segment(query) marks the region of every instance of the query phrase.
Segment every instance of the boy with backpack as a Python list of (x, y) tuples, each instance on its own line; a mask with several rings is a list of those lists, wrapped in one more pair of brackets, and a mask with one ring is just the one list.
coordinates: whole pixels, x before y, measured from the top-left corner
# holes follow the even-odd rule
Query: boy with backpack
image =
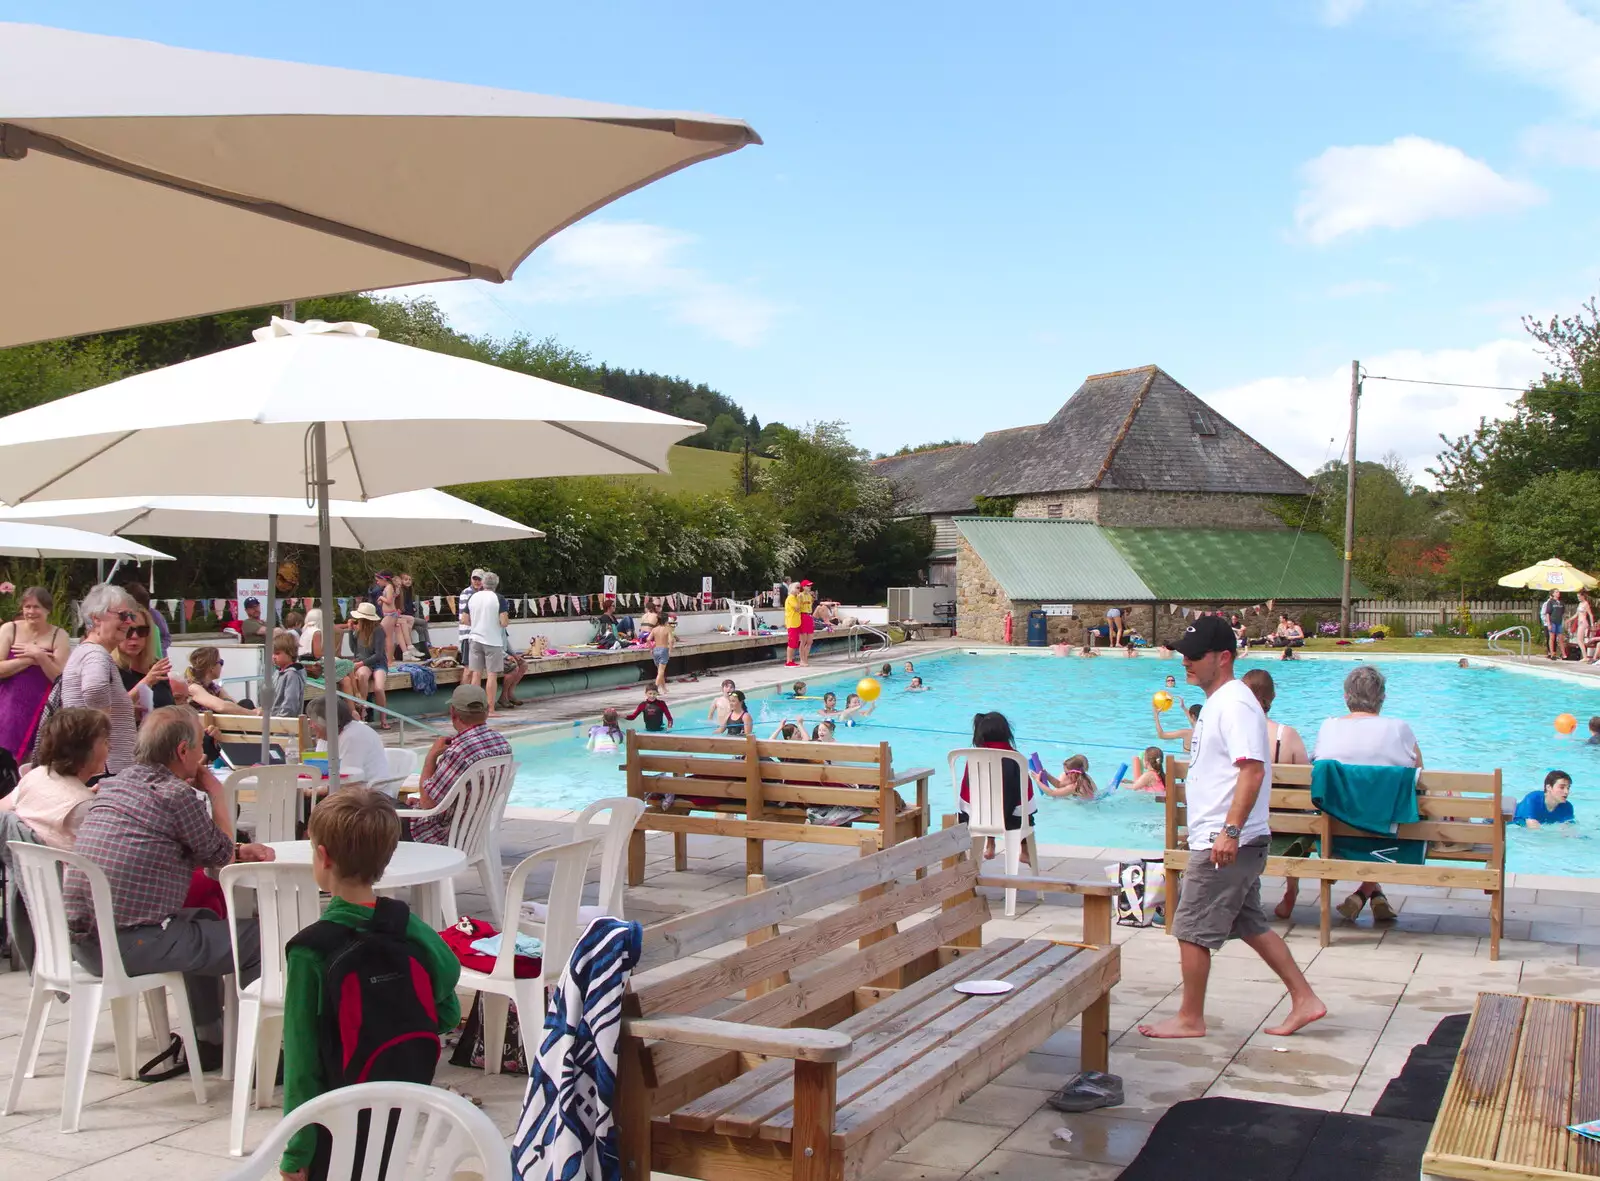
[[(440, 1034), (455, 1028), (462, 1016), (455, 991), (461, 964), (439, 936), (395, 898), (377, 898), (372, 887), (387, 867), (401, 835), (401, 823), (390, 797), (366, 788), (346, 788), (315, 805), (307, 826), (317, 887), (333, 896), (321, 919), (288, 941), (284, 1020), (283, 1095), (285, 1115), (322, 1092), (361, 1081), (402, 1081), (431, 1083), (440, 1052)], [(285, 1181), (319, 1181), (327, 1172), (330, 1142), (326, 1133), (313, 1126), (293, 1136), (279, 1162)]]

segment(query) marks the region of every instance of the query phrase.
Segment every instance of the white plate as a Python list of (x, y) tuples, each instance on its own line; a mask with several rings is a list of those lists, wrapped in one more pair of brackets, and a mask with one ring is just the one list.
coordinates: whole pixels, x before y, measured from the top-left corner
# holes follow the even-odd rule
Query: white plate
[(970, 995), (996, 995), (1006, 993), (1012, 990), (1014, 986), (1009, 982), (1002, 980), (971, 980), (960, 982), (953, 986), (955, 991)]

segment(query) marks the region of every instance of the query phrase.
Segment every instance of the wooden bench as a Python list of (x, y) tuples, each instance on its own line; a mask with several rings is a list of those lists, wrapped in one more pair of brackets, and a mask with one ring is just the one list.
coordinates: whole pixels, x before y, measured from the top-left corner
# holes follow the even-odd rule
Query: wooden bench
[[(1107, 1068), (1110, 991), (1120, 976), (1119, 949), (1112, 944), (1111, 884), (1017, 878), (1020, 887), (1083, 895), (1084, 941), (981, 939), (989, 902), (974, 889), (1007, 882), (981, 873), (982, 857), (967, 828), (952, 824), (943, 831), (876, 852), (866, 833), (860, 859), (830, 869), (753, 893), (645, 928), (643, 954), (624, 999), (616, 1115), (624, 1179), (648, 1181), (653, 1170), (711, 1181), (856, 1181), (1081, 1013), (1083, 1068)], [(973, 997), (952, 991), (958, 980), (1009, 980), (1013, 991)], [(712, 959), (706, 953), (737, 940), (746, 944)]]
[[(1418, 822), (1399, 825), (1393, 839), (1437, 842), (1426, 851), (1430, 863), (1417, 865), (1331, 858), (1334, 837), (1369, 837), (1373, 834), (1346, 825), (1317, 810), (1311, 799), (1312, 766), (1274, 764), (1269, 819), (1273, 836), (1294, 834), (1308, 838), (1316, 853), (1308, 857), (1269, 856), (1265, 876), (1315, 880), (1319, 885), (1320, 943), (1324, 948), (1331, 943), (1332, 889), (1338, 881), (1480, 889), (1489, 895), (1490, 959), (1498, 959), (1504, 912), (1505, 823), (1501, 807), (1501, 772), (1473, 773), (1422, 769), (1418, 775)], [(1165, 864), (1168, 875), (1168, 897), (1174, 899), (1189, 856), (1183, 836), (1186, 820), (1184, 785), (1187, 760), (1168, 761)], [(1166, 928), (1171, 931), (1176, 905), (1166, 907)]]
[[(259, 715), (218, 714), (208, 711), (203, 714), (203, 723), (208, 729), (214, 727), (220, 733), (220, 742), (260, 744), (263, 720)], [(293, 745), (293, 750), (285, 750), (289, 762), (297, 762), (306, 754), (314, 752), (316, 744), (311, 734), (307, 716), (303, 714), (295, 717), (270, 717), (267, 722), (272, 740), (289, 739)]]
[[(930, 831), (928, 783), (933, 771), (925, 768), (895, 773), (888, 742), (874, 746), (759, 740), (754, 737), (693, 737), (628, 730), (625, 769), (628, 795), (642, 799), (649, 793), (673, 794), (679, 798), (670, 809), (652, 807), (640, 818), (629, 849), (628, 883), (637, 886), (644, 880), (646, 831), (673, 832), (676, 870), (687, 870), (687, 835), (693, 833), (745, 838), (747, 874), (763, 873), (763, 841), (793, 841), (858, 846), (863, 834), (872, 837), (881, 849)], [(815, 825), (806, 822), (806, 805), (841, 805), (864, 810), (855, 824), (869, 827)], [(915, 783), (915, 804), (901, 802), (896, 789)], [(710, 799), (712, 803), (693, 803), (684, 797)]]
[(1469, 1181), (1525, 1181), (1600, 1177), (1600, 1143), (1568, 1132), (1567, 1126), (1600, 1118), (1600, 1004), (1558, 998), (1482, 993), (1478, 998), (1423, 1157), (1422, 1177), (1460, 1178)]

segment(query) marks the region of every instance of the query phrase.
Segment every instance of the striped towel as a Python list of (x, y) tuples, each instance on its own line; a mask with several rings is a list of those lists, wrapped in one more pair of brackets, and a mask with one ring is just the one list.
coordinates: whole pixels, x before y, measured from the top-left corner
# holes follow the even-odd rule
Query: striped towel
[(628, 974), (641, 955), (641, 924), (603, 917), (594, 919), (577, 942), (557, 987), (551, 991), (540, 1049), (530, 1067), (523, 1112), (512, 1142), (512, 1164), (523, 1181), (621, 1181), (613, 1111), (621, 1005)]

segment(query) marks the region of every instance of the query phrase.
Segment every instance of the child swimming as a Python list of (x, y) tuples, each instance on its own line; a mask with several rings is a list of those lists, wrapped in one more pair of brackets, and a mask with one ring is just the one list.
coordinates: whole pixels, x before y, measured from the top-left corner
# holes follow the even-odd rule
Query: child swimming
[(707, 716), (715, 725), (720, 726), (725, 720), (731, 705), (730, 694), (735, 690), (735, 682), (731, 679), (724, 679), (721, 683), (721, 695), (713, 699)]
[(1133, 764), (1134, 780), (1129, 786), (1130, 790), (1164, 794), (1169, 789), (1165, 779), (1164, 760), (1164, 752), (1158, 747), (1151, 746), (1145, 749), (1142, 759), (1136, 755)]
[(906, 661), (902, 670), (906, 675), (910, 676), (914, 675), (914, 666), (912, 661)]
[(855, 726), (860, 720), (874, 712), (875, 704), (866, 704), (857, 693), (851, 693), (847, 695), (843, 717), (846, 726)]
[(746, 708), (744, 693), (735, 689), (728, 692), (730, 704), (726, 718), (719, 732), (731, 736), (742, 736), (748, 732), (754, 721)]
[(918, 692), (927, 691), (928, 687), (923, 682), (921, 677), (915, 675), (911, 677), (911, 681), (907, 688), (906, 692)]
[(659, 732), (664, 729), (670, 730), (674, 724), (670, 709), (665, 701), (660, 699), (659, 692), (653, 683), (644, 689), (644, 698), (626, 718), (633, 720), (644, 714), (646, 732)]
[(884, 680), (892, 677), (892, 668), (890, 664), (886, 662), (880, 666), (878, 676)]
[(588, 750), (595, 753), (614, 753), (623, 739), (623, 733), (619, 721), (618, 711), (614, 708), (608, 708), (603, 711), (600, 723), (590, 728), (586, 745)]
[(1056, 798), (1072, 798), (1089, 801), (1095, 800), (1097, 787), (1088, 773), (1089, 764), (1085, 755), (1072, 755), (1064, 761), (1062, 776), (1058, 779), (1046, 771), (1041, 774), (1041, 789), (1046, 794)]
[(811, 742), (835, 742), (835, 722), (824, 718), (814, 726), (811, 733)]
[(825, 692), (822, 699), (822, 707), (819, 712), (825, 717), (838, 717), (841, 713), (837, 706), (837, 695), (833, 692)]

